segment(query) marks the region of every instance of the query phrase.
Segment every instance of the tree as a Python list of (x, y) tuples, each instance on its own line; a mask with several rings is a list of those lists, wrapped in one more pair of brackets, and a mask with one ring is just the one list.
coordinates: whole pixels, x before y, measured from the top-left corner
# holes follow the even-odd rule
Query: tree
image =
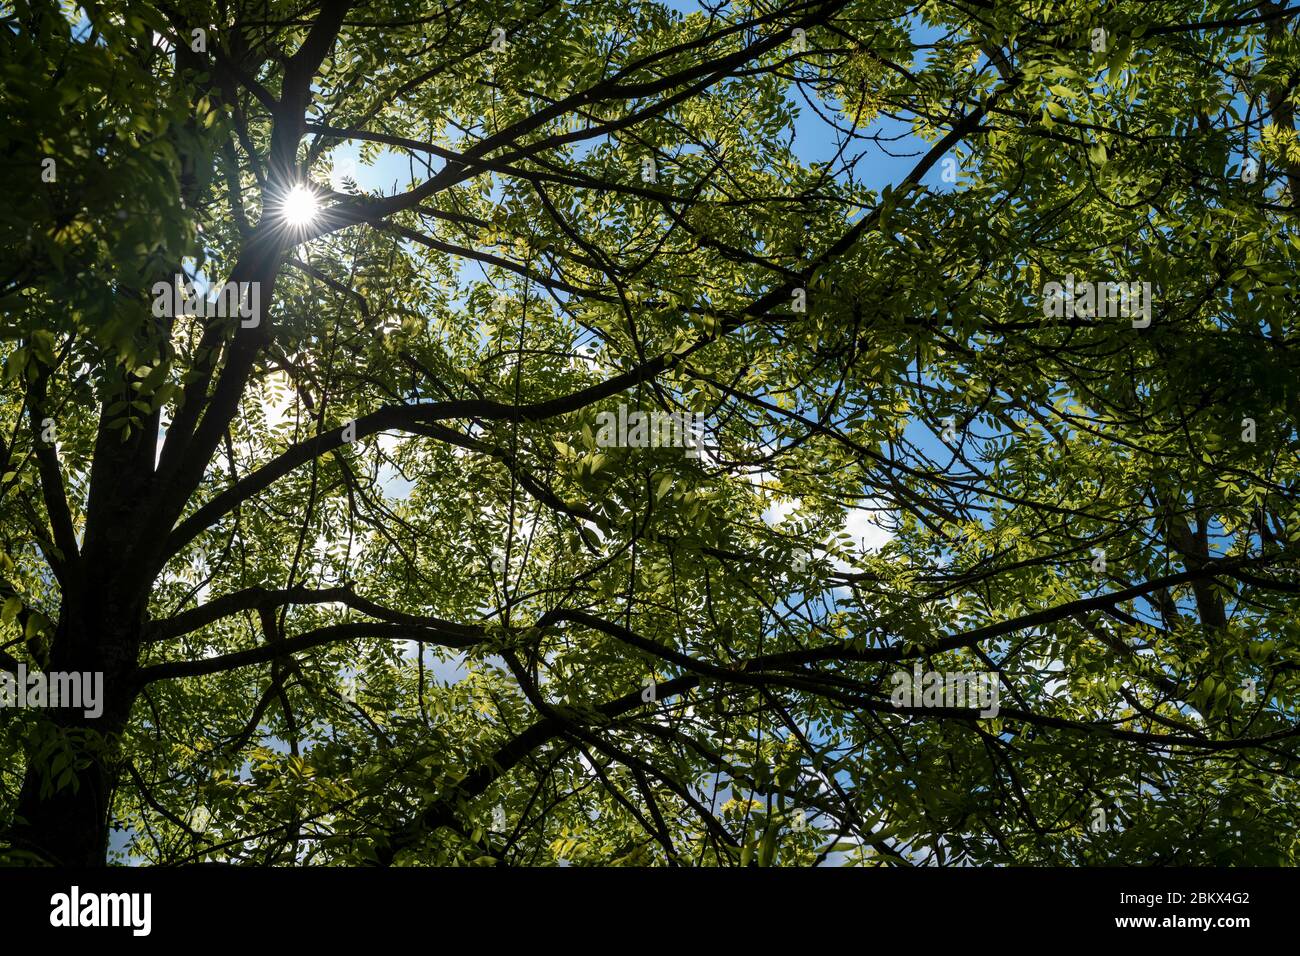
[[(809, 864), (1294, 862), (1300, 605), (1295, 308), (1297, 7), (1273, 3), (1119, 2), (821, 0), (725, 5), (681, 15), (658, 3), (146, 2), (60, 5), (32, 0), (4, 13), (3, 361), (0, 529), (5, 672), (102, 675), (102, 709), (9, 707), (0, 712), (6, 859), (89, 866), (112, 860), (239, 862)], [(363, 162), (400, 156), (411, 181), (389, 191), (330, 176), (351, 146)], [(792, 131), (797, 114), (820, 122), (839, 145), (831, 162), (801, 160)], [(869, 188), (873, 161), (891, 150), (909, 155), (887, 188)], [(869, 521), (888, 534), (880, 548), (853, 539)]]

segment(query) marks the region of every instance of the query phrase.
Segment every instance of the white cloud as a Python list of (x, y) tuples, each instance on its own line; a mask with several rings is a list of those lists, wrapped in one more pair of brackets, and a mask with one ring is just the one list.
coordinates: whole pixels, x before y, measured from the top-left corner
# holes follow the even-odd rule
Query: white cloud
[(893, 538), (893, 534), (880, 526), (876, 510), (864, 508), (854, 508), (848, 512), (843, 529), (851, 538), (856, 545), (860, 545), (864, 550), (872, 552), (877, 551)]

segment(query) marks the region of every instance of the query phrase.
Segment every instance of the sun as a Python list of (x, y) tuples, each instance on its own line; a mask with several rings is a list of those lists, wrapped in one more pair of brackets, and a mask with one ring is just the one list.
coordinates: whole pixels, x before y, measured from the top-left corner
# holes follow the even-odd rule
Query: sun
[(320, 211), (320, 205), (314, 192), (306, 186), (297, 184), (287, 193), (280, 205), (280, 217), (289, 226), (302, 228), (312, 224)]

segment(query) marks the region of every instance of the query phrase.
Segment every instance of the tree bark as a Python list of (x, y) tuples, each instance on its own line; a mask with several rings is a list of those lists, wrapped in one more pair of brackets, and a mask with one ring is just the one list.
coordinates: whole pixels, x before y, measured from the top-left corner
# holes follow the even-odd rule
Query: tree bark
[(65, 603), (51, 646), (46, 672), (102, 673), (102, 713), (94, 717), (86, 716), (84, 708), (53, 708), (40, 714), (39, 740), (64, 739), (78, 759), (73, 781), (56, 789), (60, 774), (51, 773), (52, 755), (30, 754), (8, 843), (30, 860), (57, 866), (97, 867), (106, 865), (111, 800), (118, 769), (117, 748), (138, 690), (134, 677), (144, 623), (143, 602), (111, 594), (115, 582), (110, 579)]

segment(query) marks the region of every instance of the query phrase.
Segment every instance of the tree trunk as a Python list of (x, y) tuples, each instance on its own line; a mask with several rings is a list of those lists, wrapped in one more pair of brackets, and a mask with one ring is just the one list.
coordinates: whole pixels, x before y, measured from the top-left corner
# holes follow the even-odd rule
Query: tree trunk
[(100, 594), (66, 604), (55, 632), (45, 672), (102, 673), (102, 713), (96, 717), (85, 716), (84, 708), (62, 708), (42, 711), (37, 739), (53, 744), (63, 738), (77, 758), (74, 781), (56, 789), (62, 771), (51, 773), (57, 750), (28, 752), (28, 763), (17, 807), (17, 815), (7, 839), (15, 849), (51, 865), (93, 867), (106, 865), (110, 804), (117, 774), (117, 744), (127, 724), (137, 691), (133, 679), (143, 621), (138, 602), (123, 603)]

